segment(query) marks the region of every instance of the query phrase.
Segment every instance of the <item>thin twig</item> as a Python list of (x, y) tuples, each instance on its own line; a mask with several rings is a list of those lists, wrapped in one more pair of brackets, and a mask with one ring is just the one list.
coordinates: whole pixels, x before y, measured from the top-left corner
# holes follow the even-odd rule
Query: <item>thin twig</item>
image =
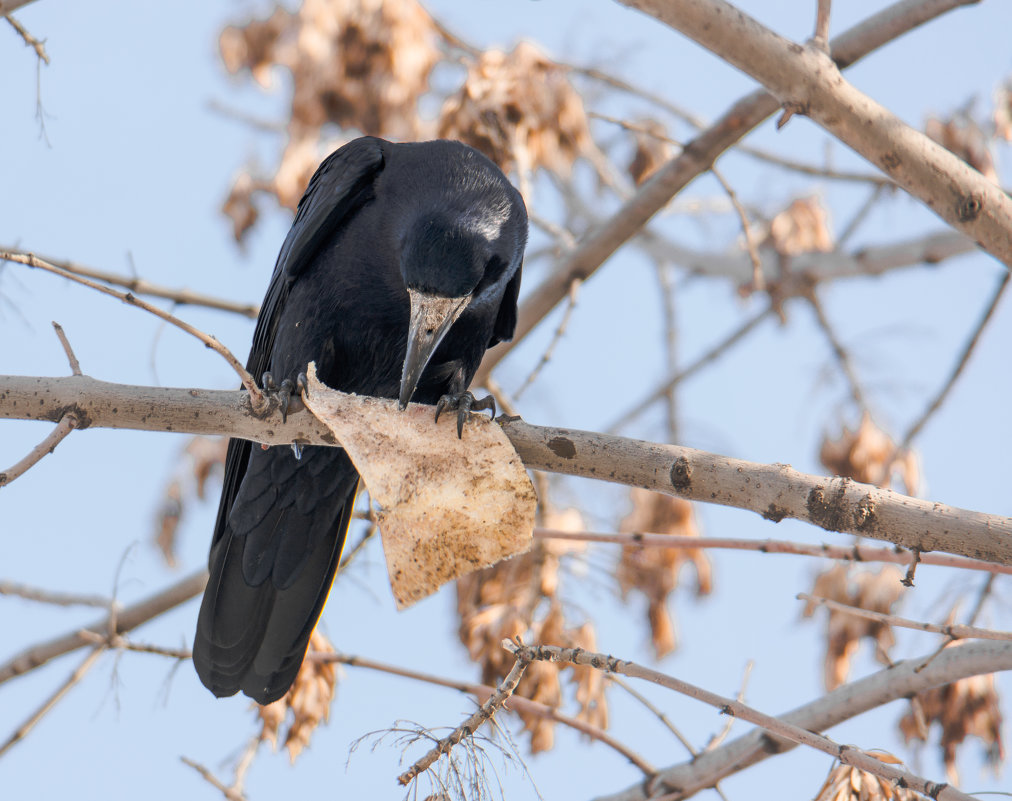
[(101, 644), (111, 649), (158, 655), (181, 661), (192, 659), (192, 651), (185, 648), (172, 648), (151, 644), (134, 642), (120, 635), (103, 635), (93, 631), (84, 630), (80, 632), (82, 639), (97, 644)]
[(845, 244), (867, 218), (875, 206), (881, 199), (884, 193), (884, 188), (881, 184), (873, 188), (864, 202), (853, 215), (843, 230), (837, 238), (835, 245), (836, 250), (841, 250)]
[(518, 401), (524, 392), (537, 378), (542, 370), (551, 359), (555, 349), (563, 337), (576, 307), (579, 289), (582, 281), (575, 279), (571, 283), (568, 298), (568, 303), (560, 321), (548, 345), (542, 354), (538, 362), (530, 372), (522, 384), (513, 394), (514, 401)]
[(478, 710), (452, 732), (440, 740), (432, 749), (398, 777), (398, 782), (403, 786), (408, 785), (413, 779), (426, 770), (441, 756), (446, 754), (466, 737), (472, 737), (475, 731), (495, 714), (512, 695), (530, 661), (519, 656), (513, 667), (489, 698), (481, 704)]
[(818, 0), (817, 12), (814, 35), (811, 43), (829, 55), (829, 34), (830, 22), (831, 0)]
[(852, 746), (841, 745), (824, 736), (763, 713), (735, 700), (724, 697), (676, 678), (626, 660), (577, 648), (564, 648), (556, 646), (524, 646), (505, 639), (502, 646), (519, 660), (561, 662), (590, 666), (597, 669), (646, 680), (715, 707), (723, 714), (729, 714), (759, 726), (775, 736), (822, 751), (847, 764), (853, 765), (890, 781), (905, 782), (905, 786), (941, 801), (973, 801), (971, 797), (947, 785), (929, 781), (892, 765), (881, 762), (872, 755)]
[(82, 375), (80, 364), (71, 346), (63, 328), (59, 323), (52, 321), (52, 325), (68, 359), (72, 371), (72, 375), (78, 376)]
[(255, 380), (232, 353), (220, 341), (161, 309), (138, 298), (130, 292), (123, 293), (95, 281), (80, 276), (37, 257), (33, 254), (0, 251), (0, 258), (9, 261), (44, 270), (89, 287), (146, 311), (192, 335), (223, 357), (239, 376), (244, 386), (249, 393), (254, 409), (264, 407), (266, 400), (258, 387)]
[(57, 592), (34, 587), (11, 581), (0, 581), (0, 595), (16, 596), (28, 600), (59, 606), (72, 606), (79, 605), (97, 607), (107, 609), (110, 604), (110, 599), (100, 596)]
[(79, 425), (79, 420), (74, 413), (68, 412), (40, 443), (33, 448), (27, 455), (7, 470), (0, 473), (0, 487), (4, 487), (22, 475), (43, 458), (54, 451), (57, 445)]
[(753, 269), (750, 290), (760, 292), (765, 291), (766, 285), (762, 269), (762, 263), (758, 251), (758, 245), (745, 209), (739, 200), (735, 191), (716, 166), (712, 166), (710, 171), (727, 195), (740, 220), (745, 239), (746, 247)]
[[(674, 283), (672, 277), (672, 265), (666, 261), (657, 261), (656, 271), (661, 297), (661, 303), (664, 325), (664, 339), (667, 371), (669, 375), (676, 374), (678, 367), (678, 341), (677, 308), (674, 293)], [(665, 395), (665, 403), (667, 415), (667, 433), (670, 443), (679, 441), (678, 432), (679, 426), (677, 393), (673, 387)]]
[[(814, 545), (767, 539), (723, 538), (651, 533), (603, 533), (584, 531), (576, 532), (537, 527), (534, 531), (534, 539), (556, 539), (664, 548), (723, 549), (754, 551), (766, 554), (788, 554), (860, 562), (883, 562), (906, 565), (910, 564), (910, 552), (903, 549), (856, 545), (852, 546)], [(922, 564), (983, 571), (993, 574), (1012, 575), (1012, 565), (1004, 565), (986, 561), (937, 553), (922, 553), (919, 560)]]
[[(164, 298), (180, 305), (196, 306), (234, 313), (253, 319), (257, 318), (259, 311), (259, 304), (237, 302), (193, 291), (185, 288), (169, 287), (152, 282), (134, 275), (124, 275), (90, 267), (71, 260), (46, 257), (38, 257), (60, 268), (74, 274), (124, 288), (136, 294)], [(0, 251), (19, 252), (18, 247), (0, 247)]]
[(104, 646), (99, 646), (94, 648), (70, 675), (45, 702), (20, 725), (0, 747), (0, 757), (24, 738), (45, 715), (55, 706), (72, 687), (80, 681), (96, 662), (105, 650)]
[(991, 319), (1009, 283), (1010, 275), (1009, 271), (1003, 271), (1001, 277), (990, 301), (955, 364), (947, 380), (919, 418), (911, 426), (896, 449), (897, 454), (904, 452), (934, 414), (942, 405), (966, 366), (984, 330)]
[(182, 755), (180, 759), (183, 763), (189, 766), (199, 773), (205, 780), (221, 792), (228, 801), (247, 801), (242, 792), (224, 785), (208, 768)]
[(27, 46), (33, 48), (39, 60), (48, 65), (50, 64), (50, 59), (44, 47), (44, 43), (31, 34), (12, 16), (8, 15), (4, 16), (8, 22), (21, 37)]
[(970, 625), (956, 624), (940, 625), (916, 621), (889, 614), (881, 613), (845, 604), (826, 598), (799, 593), (797, 599), (825, 606), (830, 609), (893, 626), (946, 635), (951, 640), (971, 638), (1004, 641), (1012, 641), (1012, 632), (991, 630)]
[(807, 296), (819, 326), (829, 343), (844, 375), (848, 381), (851, 397), (860, 410), (867, 410), (867, 405), (850, 354), (836, 335), (813, 288)]
[(667, 396), (674, 387), (717, 359), (742, 339), (761, 322), (771, 315), (773, 309), (771, 305), (767, 307), (749, 319), (738, 328), (686, 367), (666, 380), (637, 405), (620, 416), (604, 430), (609, 433), (614, 433), (630, 423), (657, 402)]
[[(712, 737), (706, 746), (705, 750), (710, 751), (720, 746), (730, 733), (732, 729), (734, 721), (733, 716), (730, 716), (720, 732)], [(746, 664), (741, 683), (736, 699), (739, 702), (744, 702), (744, 698), (749, 680), (754, 664), (750, 659)]]

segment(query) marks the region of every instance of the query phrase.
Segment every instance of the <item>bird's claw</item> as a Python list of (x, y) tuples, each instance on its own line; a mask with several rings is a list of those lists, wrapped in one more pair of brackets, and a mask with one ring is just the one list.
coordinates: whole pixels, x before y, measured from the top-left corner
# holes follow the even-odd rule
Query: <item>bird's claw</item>
[(265, 391), (277, 394), (283, 422), (287, 422), (287, 416), (292, 396), (296, 394), (308, 393), (308, 379), (304, 371), (298, 374), (294, 382), (290, 379), (283, 380), (279, 386), (270, 372), (264, 372), (261, 379), (261, 383)]
[(458, 438), (462, 438), (463, 427), (469, 413), (484, 410), (490, 410), (492, 419), (496, 415), (496, 407), (494, 398), (490, 395), (477, 400), (469, 390), (462, 393), (443, 395), (436, 404), (435, 419), (437, 423), (442, 411), (449, 409), (457, 409), (457, 428)]

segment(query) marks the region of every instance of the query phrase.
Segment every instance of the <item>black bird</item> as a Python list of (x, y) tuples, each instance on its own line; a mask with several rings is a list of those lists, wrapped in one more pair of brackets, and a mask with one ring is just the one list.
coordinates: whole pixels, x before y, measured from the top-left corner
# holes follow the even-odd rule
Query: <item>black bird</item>
[[(324, 384), (349, 392), (398, 399), (401, 409), (411, 400), (458, 410), (458, 435), (469, 410), (494, 407), (466, 391), (487, 347), (512, 338), (516, 323), (522, 258), (527, 236), (527, 216), (522, 197), (493, 163), (474, 149), (453, 140), (396, 144), (366, 136), (339, 148), (320, 165), (300, 202), (292, 228), (283, 243), (257, 323), (246, 369), (269, 384), (280, 376), (283, 410), (311, 360)], [(360, 479), (344, 450), (320, 446), (265, 448), (233, 437), (228, 446), (223, 489), (209, 556), (210, 578), (201, 604), (193, 651), (194, 666), (203, 684), (219, 697), (242, 691), (263, 705), (282, 697), (292, 684), (334, 580)]]

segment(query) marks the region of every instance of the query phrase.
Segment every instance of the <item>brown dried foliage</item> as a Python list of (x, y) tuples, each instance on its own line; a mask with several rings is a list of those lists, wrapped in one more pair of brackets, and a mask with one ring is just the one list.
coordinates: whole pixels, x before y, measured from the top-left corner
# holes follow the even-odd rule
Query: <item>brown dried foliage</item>
[[(838, 762), (832, 769), (813, 801), (918, 801), (922, 798), (920, 794), (908, 788), (900, 787), (889, 780), (881, 778), (859, 768)], [(898, 764), (902, 761), (890, 754), (881, 751), (868, 753), (883, 763)]]
[(569, 81), (566, 70), (554, 63), (533, 44), (522, 42), (509, 53), (498, 50), (485, 51), (470, 67), (463, 87), (446, 101), (440, 115), (437, 135), (466, 142), (484, 153), (506, 171), (514, 167), (522, 174), (542, 168), (566, 176), (575, 161), (582, 156), (596, 159), (597, 151), (590, 135), (588, 121), (581, 96)]
[(925, 125), (925, 134), (976, 169), (987, 179), (998, 185), (999, 181), (993, 157), (990, 151), (988, 137), (974, 119), (965, 111), (961, 111), (944, 120), (936, 117), (929, 118)]
[[(843, 564), (838, 564), (816, 577), (811, 594), (844, 604), (889, 615), (904, 589), (901, 583), (904, 574), (895, 566), (887, 565), (874, 572), (865, 570), (857, 571)], [(834, 689), (846, 681), (852, 661), (863, 637), (874, 641), (877, 660), (884, 664), (890, 664), (888, 652), (895, 642), (892, 628), (885, 624), (830, 609), (827, 620), (827, 647), (824, 668), (824, 683), (828, 690)], [(813, 616), (816, 604), (809, 602), (802, 613), (806, 617)]]
[[(560, 557), (568, 552), (582, 549), (582, 544), (549, 540), (536, 541), (530, 552), (461, 578), (457, 581), (459, 635), (471, 658), (481, 666), (481, 682), (495, 687), (509, 671), (516, 660), (500, 646), (501, 640), (520, 638), (525, 642), (591, 649), (597, 647), (592, 623), (573, 626), (566, 620), (558, 595), (560, 580)], [(514, 693), (554, 708), (561, 706), (563, 701), (562, 674), (566, 670), (575, 688), (579, 719), (600, 727), (608, 726), (603, 676), (591, 668), (538, 661), (528, 666)], [(532, 753), (550, 750), (554, 743), (554, 722), (538, 715), (520, 713), (531, 740)], [(545, 515), (545, 526), (563, 530), (583, 530), (584, 526), (577, 511), (570, 510), (566, 513)]]
[(670, 159), (672, 155), (672, 148), (663, 125), (654, 120), (644, 120), (639, 123), (639, 129), (635, 133), (635, 149), (632, 161), (628, 166), (627, 171), (637, 186), (646, 181), (656, 170)]
[(994, 99), (993, 124), (995, 131), (995, 136), (1006, 141), (1012, 142), (1012, 81), (1008, 81), (996, 91)]
[(176, 567), (175, 545), (178, 526), (188, 504), (195, 497), (200, 500), (205, 499), (207, 481), (215, 470), (223, 466), (227, 447), (227, 439), (195, 436), (189, 442), (184, 450), (184, 464), (179, 466), (174, 477), (167, 485), (163, 501), (158, 512), (154, 540), (169, 567)]
[[(257, 715), (262, 724), (260, 742), (269, 742), (276, 751), (282, 726), (288, 721), (283, 745), (287, 748), (292, 764), (309, 744), (313, 733), (320, 724), (328, 720), (336, 685), (336, 668), (335, 663), (308, 658), (303, 663), (292, 686), (284, 697), (266, 706), (257, 706)], [(332, 645), (319, 631), (313, 631), (308, 650), (324, 653), (335, 653)]]
[(917, 740), (927, 742), (932, 724), (938, 723), (941, 728), (940, 745), (949, 780), (956, 785), (959, 780), (956, 764), (957, 748), (969, 737), (976, 737), (984, 744), (987, 763), (996, 770), (1004, 760), (1004, 750), (1001, 732), (1003, 716), (993, 673), (970, 677), (920, 693), (911, 699), (909, 712), (898, 722), (906, 742)]
[(866, 411), (857, 430), (852, 430), (845, 426), (838, 439), (831, 439), (826, 434), (820, 449), (820, 461), (829, 470), (835, 474), (878, 486), (884, 486), (891, 482), (894, 475), (898, 475), (909, 495), (915, 494), (918, 490), (920, 479), (918, 461), (915, 453), (909, 450), (899, 455), (894, 441), (874, 422)]
[(828, 214), (818, 197), (813, 196), (794, 200), (787, 208), (776, 215), (770, 223), (763, 244), (770, 245), (782, 256), (792, 256), (810, 252), (829, 252), (833, 250), (834, 240), (829, 224)]
[[(680, 570), (684, 564), (691, 564), (695, 570), (697, 595), (708, 595), (712, 589), (712, 569), (710, 561), (702, 549), (644, 547), (636, 545), (624, 546), (615, 574), (624, 597), (634, 588), (644, 594), (648, 600), (648, 618), (652, 645), (657, 656), (661, 657), (673, 651), (677, 646), (676, 625), (668, 609), (668, 597), (677, 588)], [(635, 487), (631, 492), (632, 510), (620, 523), (619, 530), (623, 533), (653, 533), (688, 536), (699, 536), (700, 532), (697, 525), (692, 504), (685, 499), (664, 495)]]
[(232, 219), (237, 240), (257, 221), (253, 195), (262, 191), (275, 195), (280, 204), (294, 210), (321, 158), (340, 143), (323, 138), (323, 127), (329, 123), (368, 134), (399, 138), (419, 138), (418, 100), (428, 89), (429, 75), (440, 58), (437, 30), (429, 14), (414, 0), (305, 0), (294, 14), (279, 8), (266, 20), (253, 20), (242, 26), (228, 26), (221, 34), (219, 45), (225, 67), (233, 74), (246, 71), (265, 88), (270, 87), (272, 67), (282, 67), (291, 74), (293, 87), (287, 143), (273, 177), (254, 177), (245, 171), (236, 180), (222, 210)]

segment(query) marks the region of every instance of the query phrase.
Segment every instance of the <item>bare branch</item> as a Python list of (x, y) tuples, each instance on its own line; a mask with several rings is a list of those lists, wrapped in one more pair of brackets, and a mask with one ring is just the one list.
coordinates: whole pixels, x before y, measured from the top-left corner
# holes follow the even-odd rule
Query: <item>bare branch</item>
[[(796, 744), (803, 744), (828, 754), (844, 763), (856, 766), (873, 774), (898, 783), (941, 801), (972, 801), (972, 797), (944, 784), (934, 783), (884, 762), (853, 746), (841, 745), (825, 737), (776, 717), (764, 714), (736, 700), (724, 697), (674, 677), (629, 661), (577, 648), (564, 648), (556, 646), (520, 646), (506, 639), (502, 645), (520, 660), (562, 662), (589, 666), (603, 670), (649, 681), (718, 708), (721, 712), (751, 722), (772, 734)], [(651, 788), (656, 787), (657, 782), (647, 782)]]
[[(33, 48), (38, 58), (47, 65), (51, 63), (44, 46), (44, 42), (40, 41), (29, 32), (16, 20), (11, 16), (9, 11), (3, 11), (8, 22), (21, 37), (27, 46)], [(0, 9), (5, 8), (11, 4), (8, 3), (0, 4)]]
[(112, 603), (110, 599), (102, 596), (75, 594), (47, 590), (11, 581), (0, 581), (0, 595), (6, 595), (20, 597), (24, 599), (53, 605), (64, 606), (82, 605), (108, 609)]
[[(779, 716), (781, 721), (808, 731), (822, 731), (895, 700), (970, 676), (1012, 669), (1012, 642), (968, 642), (957, 648), (946, 648), (926, 666), (923, 659), (904, 660), (872, 675), (842, 686), (811, 702)], [(679, 788), (674, 798), (686, 798), (724, 777), (743, 770), (758, 762), (795, 747), (781, 740), (772, 739), (762, 730), (754, 730), (684, 764), (677, 764), (662, 770), (654, 784), (658, 793), (652, 793), (640, 782), (616, 794), (602, 797), (597, 801), (643, 801), (660, 792), (662, 787)]]
[(829, 609), (894, 626), (932, 633), (944, 634), (952, 640), (969, 638), (1004, 641), (1012, 641), (1012, 632), (990, 630), (969, 625), (955, 624), (940, 625), (921, 622), (845, 604), (826, 598), (814, 596), (800, 592), (795, 598), (812, 603), (825, 606)]
[(952, 226), (974, 239), (1007, 267), (1012, 267), (1012, 243), (1007, 232), (1012, 229), (1012, 198), (960, 158), (907, 124), (846, 81), (831, 58), (817, 47), (802, 47), (771, 31), (724, 0), (620, 0), (625, 4), (646, 12), (689, 37), (762, 83), (791, 112), (803, 113), (880, 168), (908, 192), (919, 199)]
[(82, 375), (80, 364), (71, 346), (64, 330), (61, 325), (52, 320), (52, 325), (68, 359), (72, 371), (72, 375), (78, 376)]
[(185, 764), (192, 768), (198, 773), (210, 784), (222, 793), (227, 801), (247, 801), (242, 792), (234, 787), (228, 787), (215, 776), (207, 767), (184, 756), (179, 759)]
[[(684, 150), (650, 177), (612, 218), (583, 237), (579, 245), (563, 258), (549, 277), (529, 294), (521, 306), (513, 342), (498, 345), (487, 353), (473, 383), (480, 385), (497, 363), (542, 320), (553, 307), (565, 297), (573, 278), (587, 279), (620, 247), (633, 236), (679, 192), (694, 179), (710, 168), (719, 155), (776, 111), (780, 104), (773, 95), (761, 90), (745, 96), (730, 107), (716, 122), (685, 145)], [(837, 67), (846, 68), (891, 40), (928, 21), (972, 0), (901, 0), (833, 39), (831, 47)]]
[(20, 725), (0, 747), (0, 757), (23, 739), (34, 727), (66, 694), (74, 685), (78, 683), (91, 668), (105, 651), (104, 647), (100, 646), (94, 648), (70, 675), (45, 702)]
[[(83, 630), (79, 627), (64, 635), (31, 647), (0, 664), (0, 685), (6, 681), (35, 669), (55, 658), (92, 643), (88, 635), (96, 635), (104, 639), (109, 636), (109, 617), (105, 617)], [(116, 610), (114, 635), (125, 633), (194, 597), (202, 592), (207, 581), (207, 570), (201, 570), (157, 593), (132, 605)]]
[(26, 456), (11, 467), (0, 473), (0, 488), (14, 481), (48, 454), (52, 453), (60, 442), (80, 424), (76, 415), (72, 413), (67, 413), (41, 442), (32, 449)]
[(398, 777), (398, 782), (403, 786), (408, 785), (413, 779), (426, 770), (441, 756), (449, 753), (451, 749), (465, 738), (470, 738), (480, 726), (494, 716), (495, 712), (510, 698), (530, 661), (522, 657), (518, 657), (513, 667), (496, 689), (467, 720), (445, 737), (439, 740), (433, 748)]
[[(502, 418), (498, 421), (528, 468), (609, 481), (701, 501), (751, 510), (776, 523), (789, 516), (826, 529), (878, 539), (923, 552), (935, 550), (1012, 565), (1012, 518), (959, 509), (843, 478), (804, 474), (786, 465), (756, 463), (674, 445), (662, 445), (593, 432), (531, 425), (517, 418)], [(81, 376), (54, 378), (0, 376), (0, 419), (51, 419), (72, 408), (84, 427), (89, 426), (235, 436), (269, 444), (336, 444), (332, 434), (303, 409), (289, 414), (287, 423), (252, 415), (245, 392), (118, 386)]]
[[(601, 533), (585, 531), (566, 531), (536, 527), (533, 534), (536, 539), (558, 539), (583, 542), (607, 543), (648, 547), (698, 549), (725, 549), (751, 551), (767, 554), (787, 554), (856, 562), (881, 562), (908, 565), (911, 560), (911, 553), (902, 549), (855, 545), (851, 546), (815, 545), (768, 539), (725, 538), (651, 533)], [(1012, 575), (1012, 565), (1003, 565), (981, 560), (943, 554), (921, 554), (919, 560), (922, 564), (972, 570), (996, 574)]]
[[(240, 303), (183, 288), (168, 287), (134, 276), (125, 275), (97, 269), (69, 260), (46, 257), (39, 257), (47, 262), (76, 275), (97, 280), (109, 284), (122, 287), (135, 294), (164, 298), (176, 304), (204, 307), (238, 314), (255, 320), (259, 312), (259, 305), (252, 303)], [(18, 252), (18, 248), (0, 246), (0, 251)]]
[(831, 5), (831, 0), (818, 0), (817, 7), (817, 12), (813, 42), (814, 45), (825, 52), (829, 53), (829, 36)]
[(867, 404), (849, 353), (837, 336), (827, 317), (820, 301), (814, 289), (806, 296), (814, 312), (819, 327), (823, 332), (830, 345), (849, 386), (852, 399), (859, 409), (863, 410), (867, 409)]
[(107, 286), (77, 275), (28, 253), (18, 253), (0, 250), (0, 259), (48, 271), (67, 279), (84, 285), (149, 312), (195, 337), (224, 358), (241, 379), (243, 385), (250, 394), (255, 408), (264, 410), (267, 406), (267, 400), (258, 388), (255, 380), (232, 353), (220, 341), (161, 309), (145, 302), (131, 293), (121, 293)]

